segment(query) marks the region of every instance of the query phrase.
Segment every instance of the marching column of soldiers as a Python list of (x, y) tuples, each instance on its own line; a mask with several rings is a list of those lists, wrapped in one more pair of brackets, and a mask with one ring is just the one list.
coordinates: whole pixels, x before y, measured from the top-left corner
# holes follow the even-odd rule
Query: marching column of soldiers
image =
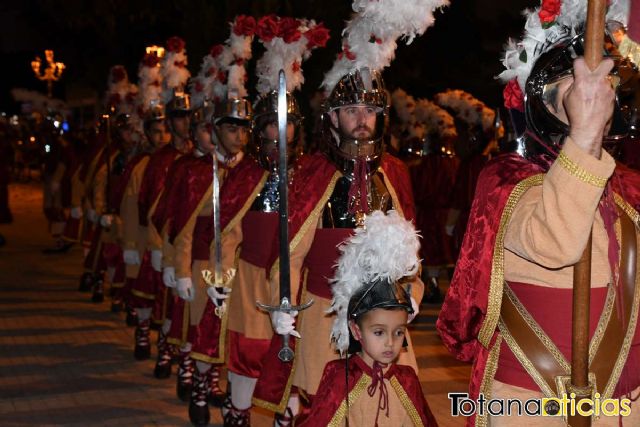
[[(634, 143), (639, 98), (637, 52), (625, 33), (630, 16), (627, 0), (609, 1), (603, 60), (582, 59), (593, 35), (585, 31), (586, 4), (565, 0), (556, 9), (547, 2), (529, 12), (522, 42), (510, 42), (504, 57), (505, 108), (492, 109), (465, 91), (446, 89), (429, 100), (386, 88), (381, 71), (391, 65), (397, 41), (422, 36), (445, 0), (416, 0), (411, 7), (393, 0), (354, 1), (354, 14), (343, 31), (341, 49), (322, 83), (324, 97), (318, 118), (303, 118), (297, 92), (304, 82), (302, 65), (315, 48), (324, 48), (330, 32), (314, 20), (274, 16), (234, 18), (227, 41), (212, 46), (195, 77), (188, 72), (185, 41), (173, 36), (162, 51), (147, 53), (139, 63), (138, 86), (131, 83), (123, 66), (110, 69), (104, 113), (82, 161), (68, 161), (63, 152), (45, 169), (45, 209), (58, 252), (68, 249), (64, 241), (83, 244), (85, 270), (79, 285), (97, 303), (110, 294), (112, 312), (123, 311), (132, 332), (132, 356), (137, 360), (149, 359), (155, 350), (154, 377), (166, 380), (175, 371), (176, 397), (185, 402), (193, 425), (208, 425), (212, 406), (221, 410), (225, 426), (249, 426), (254, 405), (273, 412), (273, 425), (437, 425), (421, 390), (416, 359), (408, 327), (424, 303), (443, 303), (437, 327), (444, 344), (456, 358), (473, 363), (470, 398), (554, 398), (575, 385), (558, 379), (572, 376), (571, 310), (574, 267), (592, 234), (591, 274), (585, 286), (591, 294), (590, 396), (631, 400), (630, 426), (640, 421), (636, 400), (640, 389), (637, 319), (640, 304), (634, 255), (640, 218), (640, 175), (621, 164), (619, 145)], [(468, 418), (468, 425), (514, 425), (523, 421), (482, 413)], [(525, 425), (562, 425), (564, 419), (529, 418)], [(618, 416), (596, 417), (594, 425), (618, 425)], [(252, 71), (247, 68), (257, 43), (263, 53)], [(249, 100), (248, 73), (254, 73), (257, 98)], [(305, 141), (304, 120), (313, 120), (315, 133)], [(455, 267), (449, 289), (442, 286)], [(61, 200), (61, 184), (69, 196)]]

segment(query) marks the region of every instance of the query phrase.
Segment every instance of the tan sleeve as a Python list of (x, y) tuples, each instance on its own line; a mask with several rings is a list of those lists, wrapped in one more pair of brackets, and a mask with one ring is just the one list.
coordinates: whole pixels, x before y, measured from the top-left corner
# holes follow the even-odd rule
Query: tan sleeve
[(148, 225), (146, 239), (147, 249), (151, 251), (154, 250), (163, 250), (164, 243), (163, 238), (158, 231), (154, 225), (150, 222)]
[(140, 228), (138, 210), (138, 200), (142, 178), (149, 158), (145, 158), (134, 169), (126, 186), (122, 202), (120, 208), (120, 214), (123, 224), (123, 249), (137, 249), (140, 238)]
[[(222, 244), (222, 273), (232, 268), (237, 268), (236, 255), (238, 249), (242, 242), (243, 237), (242, 232), (242, 222), (239, 220), (235, 227), (234, 227), (226, 233), (223, 233)], [(210, 253), (210, 265), (215, 266), (215, 245), (212, 241)]]
[(567, 137), (562, 151), (547, 173), (541, 186), (531, 188), (521, 198), (514, 211), (505, 235), (505, 248), (523, 258), (549, 269), (556, 269), (575, 264), (579, 259), (594, 222), (597, 207), (607, 181), (615, 169), (615, 162), (611, 156), (604, 151), (600, 160), (588, 154)]
[(107, 173), (106, 166), (102, 166), (96, 173), (93, 182), (92, 186), (93, 202), (93, 208), (97, 213), (99, 215), (105, 213), (106, 207), (106, 189)]
[[(298, 294), (301, 285), (302, 271), (302, 265), (313, 243), (317, 227), (310, 227), (308, 231), (302, 237), (295, 249), (290, 254), (290, 292), (292, 304)], [(279, 305), (280, 301), (279, 295), (280, 295), (279, 289), (280, 271), (276, 260), (276, 264), (272, 270), (270, 281), (271, 294), (274, 299), (270, 302), (275, 305)]]
[(175, 267), (175, 248), (169, 241), (168, 233), (164, 229), (161, 234), (162, 244), (162, 251), (163, 255), (162, 260), (164, 268), (169, 267)]
[(196, 216), (193, 216), (187, 223), (183, 229), (175, 239), (174, 242), (174, 266), (176, 270), (176, 279), (181, 278), (192, 278), (192, 273), (191, 269), (192, 263), (192, 248), (193, 236), (196, 220)]
[(207, 204), (209, 192), (206, 192), (202, 202), (199, 205), (196, 210), (187, 223), (174, 240), (175, 254), (174, 264), (176, 271), (176, 278), (192, 278), (192, 249), (193, 237), (196, 221), (199, 216), (211, 216), (211, 207)]

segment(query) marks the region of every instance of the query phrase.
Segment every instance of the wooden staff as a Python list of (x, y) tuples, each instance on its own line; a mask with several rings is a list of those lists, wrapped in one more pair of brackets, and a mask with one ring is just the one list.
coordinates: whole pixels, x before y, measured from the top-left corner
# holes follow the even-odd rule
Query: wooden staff
[[(591, 268), (592, 236), (590, 231), (586, 246), (580, 260), (574, 266), (573, 286), (572, 335), (571, 391), (576, 393), (576, 405), (580, 405), (580, 400), (591, 397), (591, 390), (589, 386), (589, 340), (590, 308)], [(602, 60), (604, 41), (606, 5), (606, 0), (589, 0), (585, 36), (585, 62), (592, 71), (599, 65)], [(575, 417), (569, 414), (568, 422), (571, 427), (586, 427), (591, 426), (591, 417), (582, 416), (576, 412)]]

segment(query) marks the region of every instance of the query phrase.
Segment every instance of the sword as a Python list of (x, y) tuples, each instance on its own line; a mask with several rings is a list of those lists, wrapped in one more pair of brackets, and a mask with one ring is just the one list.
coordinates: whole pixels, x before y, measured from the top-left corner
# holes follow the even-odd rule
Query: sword
[[(280, 306), (272, 306), (257, 302), (258, 307), (269, 312), (278, 311), (288, 313), (295, 311), (301, 311), (313, 305), (313, 300), (298, 306), (292, 306), (290, 302), (291, 298), (290, 291), (290, 263), (288, 221), (288, 179), (287, 156), (287, 103), (286, 80), (284, 70), (279, 71), (279, 81), (277, 110), (279, 135), (278, 148), (279, 152), (278, 173), (279, 209), (279, 269), (280, 273), (279, 280)], [(293, 360), (294, 354), (289, 345), (289, 334), (283, 336), (283, 345), (277, 356), (283, 362), (289, 362)]]
[[(224, 293), (224, 287), (233, 277), (235, 270), (230, 270), (228, 275), (223, 275), (222, 268), (221, 220), (220, 219), (220, 183), (218, 174), (219, 170), (217, 155), (217, 145), (213, 152), (212, 181), (212, 199), (214, 232), (214, 245), (215, 255), (214, 260), (215, 264), (213, 273), (208, 270), (202, 271), (202, 275), (205, 282), (210, 286), (215, 287), (217, 292)], [(215, 310), (216, 317), (222, 318), (226, 310), (226, 306), (224, 300), (218, 299)]]

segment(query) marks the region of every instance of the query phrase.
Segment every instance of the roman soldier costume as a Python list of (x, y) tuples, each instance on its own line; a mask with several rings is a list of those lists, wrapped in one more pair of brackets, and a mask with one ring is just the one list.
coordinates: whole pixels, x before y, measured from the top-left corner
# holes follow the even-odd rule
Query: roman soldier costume
[[(631, 415), (625, 418), (600, 416), (593, 419), (593, 425), (637, 425), (640, 412), (636, 400), (640, 388), (637, 319), (640, 292), (636, 280), (636, 250), (640, 201), (640, 175), (615, 162), (605, 150), (598, 159), (585, 151), (569, 136), (569, 126), (552, 113), (557, 105), (558, 89), (570, 78), (575, 58), (583, 54), (586, 2), (565, 0), (556, 10), (543, 1), (541, 7), (527, 13), (527, 26), (523, 42), (509, 44), (504, 63), (507, 69), (499, 77), (508, 82), (505, 92), (505, 106), (525, 112), (526, 131), (518, 137), (519, 153), (500, 156), (488, 162), (480, 177), (456, 271), (437, 324), (444, 343), (457, 359), (473, 362), (469, 397), (476, 400), (480, 393), (496, 398), (558, 398), (566, 391), (562, 378), (570, 374), (572, 317), (571, 310), (574, 267), (591, 232), (593, 237), (589, 332), (591, 349), (588, 364), (590, 386), (604, 399), (630, 397)], [(616, 96), (612, 125), (602, 146), (626, 135), (630, 123), (625, 97)], [(489, 418), (486, 413), (468, 418), (468, 425), (520, 424), (522, 420), (508, 417)], [(626, 23), (628, 11), (628, 1), (612, 1), (608, 6), (607, 18)], [(633, 72), (617, 57), (611, 56), (615, 63), (612, 76)], [(564, 424), (562, 419), (528, 418), (528, 425)], [(626, 87), (632, 80), (620, 82), (616, 94), (637, 88)]]
[[(310, 400), (317, 392), (324, 366), (338, 356), (328, 343), (318, 343), (316, 337), (329, 335), (333, 318), (325, 314), (330, 307), (331, 293), (328, 278), (333, 276), (334, 265), (338, 257), (337, 245), (352, 234), (355, 228), (362, 225), (365, 216), (376, 210), (387, 210), (393, 207), (407, 219), (414, 220), (413, 198), (407, 168), (399, 159), (383, 153), (383, 139), (390, 100), (379, 72), (391, 62), (397, 38), (405, 34), (409, 40), (422, 33), (433, 20), (432, 11), (442, 3), (426, 1), (415, 7), (390, 8), (390, 2), (354, 2), (355, 15), (344, 30), (343, 49), (332, 69), (326, 76), (323, 84), (329, 95), (323, 112), (324, 142), (323, 152), (315, 154), (303, 163), (290, 194), (289, 209), (289, 230), (291, 261), (291, 303), (297, 305), (313, 299), (313, 305), (297, 316), (296, 323), (302, 339), (294, 339), (293, 317), (282, 310), (272, 313), (272, 323), (277, 334), (289, 335), (289, 346), (295, 349), (295, 356), (291, 362), (282, 362), (276, 357), (283, 338), (275, 336), (263, 362), (271, 368), (262, 372), (254, 393), (254, 404), (282, 413), (288, 410), (295, 416), (298, 410), (297, 397), (291, 393), (294, 386)], [(373, 114), (359, 138), (352, 129), (346, 129), (339, 116), (343, 108)], [(402, 353), (399, 362), (417, 367), (410, 345), (408, 351)], [(279, 271), (271, 262), (270, 276), (273, 289), (279, 281)], [(415, 302), (422, 298), (422, 283), (418, 280), (413, 288)], [(280, 300), (276, 292), (272, 292), (272, 303)]]

